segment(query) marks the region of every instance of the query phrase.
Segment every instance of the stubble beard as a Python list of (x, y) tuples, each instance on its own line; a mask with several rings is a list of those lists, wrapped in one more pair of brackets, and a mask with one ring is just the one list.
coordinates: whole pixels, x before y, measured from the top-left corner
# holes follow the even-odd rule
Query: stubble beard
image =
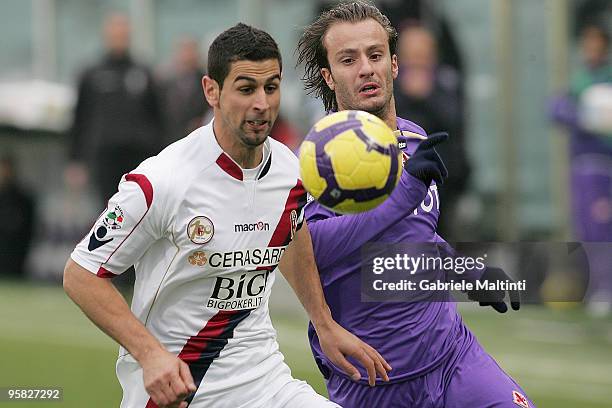
[(384, 121), (390, 109), (390, 105), (392, 102), (392, 91), (388, 93), (388, 94), (384, 101), (380, 104), (375, 105), (370, 107), (361, 107), (357, 101), (358, 96), (355, 97), (354, 101), (348, 101), (348, 103), (344, 103), (342, 109), (340, 109), (340, 103), (339, 106), (339, 110), (358, 110), (364, 111), (374, 115), (378, 117)]
[(264, 143), (268, 136), (271, 130), (272, 126), (270, 124), (267, 131), (262, 133), (248, 133), (245, 128), (246, 128), (246, 122), (240, 126), (238, 131), (239, 135), (239, 139), (244, 146), (248, 148), (255, 148), (259, 146)]

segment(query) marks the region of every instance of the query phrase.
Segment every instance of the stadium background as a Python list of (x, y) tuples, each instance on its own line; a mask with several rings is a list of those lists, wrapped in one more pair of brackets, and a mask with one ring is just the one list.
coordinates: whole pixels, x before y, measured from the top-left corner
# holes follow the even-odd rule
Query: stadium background
[[(434, 9), (451, 23), (465, 61), (465, 85), (469, 106), (467, 145), (474, 169), (465, 205), (466, 226), (476, 222), (478, 234), (466, 227), (464, 239), (568, 241), (571, 237), (568, 197), (566, 139), (549, 123), (547, 99), (567, 86), (568, 75), (577, 60), (573, 29), (576, 8), (586, 1), (554, 0), (431, 0)], [(239, 20), (267, 29), (278, 41), (284, 57), (282, 112), (303, 132), (308, 128), (320, 108), (303, 94), (297, 71), (293, 69), (293, 50), (302, 27), (315, 16), (319, 3), (301, 0), (184, 0), (180, 1), (154, 0), (2, 0), (0, 19), (0, 153), (11, 152), (17, 159), (19, 179), (39, 200), (61, 187), (62, 168), (66, 161), (65, 131), (71, 115), (76, 74), (101, 52), (100, 25), (105, 14), (116, 9), (127, 13), (133, 21), (133, 52), (141, 59), (158, 66), (168, 59), (175, 38), (188, 32), (200, 40), (203, 51), (214, 36)], [(64, 407), (117, 407), (121, 391), (114, 375), (116, 345), (86, 320), (51, 279), (45, 282), (29, 279), (22, 281), (0, 281), (0, 386), (64, 387)], [(593, 316), (577, 305), (527, 306), (519, 312), (503, 316), (462, 303), (463, 316), (487, 350), (513, 375), (540, 407), (607, 407), (612, 405), (612, 321), (609, 316)], [(272, 313), (281, 345), (295, 376), (306, 380), (323, 393), (324, 387), (307, 348), (305, 316), (284, 281), (280, 278), (273, 295)], [(40, 405), (20, 403), (23, 407)]]

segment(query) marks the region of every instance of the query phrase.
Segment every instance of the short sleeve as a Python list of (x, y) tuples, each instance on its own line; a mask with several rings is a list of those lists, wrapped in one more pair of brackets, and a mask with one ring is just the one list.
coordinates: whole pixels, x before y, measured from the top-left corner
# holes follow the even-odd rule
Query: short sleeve
[(151, 209), (153, 202), (153, 187), (147, 176), (140, 174), (126, 174), (120, 183), (118, 191), (109, 201), (106, 208), (98, 218), (88, 235), (79, 243), (71, 254), (71, 258), (77, 263), (91, 272), (101, 277), (110, 278), (122, 273), (139, 260), (147, 250), (160, 236), (156, 230)]

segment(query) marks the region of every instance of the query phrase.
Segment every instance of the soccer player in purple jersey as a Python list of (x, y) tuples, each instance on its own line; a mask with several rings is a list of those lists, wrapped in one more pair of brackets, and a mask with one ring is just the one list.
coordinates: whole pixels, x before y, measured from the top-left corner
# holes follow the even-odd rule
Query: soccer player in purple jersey
[[(414, 123), (396, 116), (392, 82), (398, 76), (398, 65), (395, 53), (397, 34), (387, 18), (375, 7), (367, 3), (355, 2), (337, 5), (321, 15), (305, 29), (298, 45), (298, 63), (305, 66), (305, 89), (322, 99), (327, 111), (344, 110), (363, 110), (376, 115), (397, 132), (400, 145), (406, 156), (410, 156), (399, 184), (388, 200), (378, 207), (365, 213), (341, 216), (326, 209), (313, 200), (306, 206), (306, 214), (324, 292), (333, 316), (342, 325), (379, 350), (392, 367), (389, 381), (372, 388), (365, 381), (353, 382), (323, 355), (316, 332), (310, 326), (309, 337), (314, 357), (325, 378), (330, 399), (345, 407), (447, 407), (525, 407), (534, 406), (517, 383), (503, 371), (483, 349), (462, 321), (454, 301), (434, 302), (361, 302), (361, 249), (366, 244), (376, 242), (392, 243), (423, 242), (446, 244), (436, 233), (439, 205), (434, 181), (439, 183), (445, 175), (445, 169), (433, 147), (445, 138), (438, 135), (428, 139), (424, 130)], [(504, 293), (497, 293), (494, 301), (479, 298), (479, 293), (468, 293), (471, 298), (505, 313)], [(498, 277), (506, 275), (500, 269), (490, 268), (483, 273)], [(519, 304), (516, 294), (509, 293), (513, 308), (518, 310)]]

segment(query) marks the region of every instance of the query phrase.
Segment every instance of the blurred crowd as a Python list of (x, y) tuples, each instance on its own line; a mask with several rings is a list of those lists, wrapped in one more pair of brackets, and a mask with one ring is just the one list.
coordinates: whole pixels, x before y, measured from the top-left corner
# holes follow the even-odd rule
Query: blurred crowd
[[(27, 275), (40, 279), (59, 281), (68, 253), (84, 235), (108, 198), (116, 191), (118, 180), (142, 161), (205, 123), (212, 116), (202, 94), (201, 79), (205, 72), (205, 55), (197, 38), (185, 35), (176, 39), (171, 57), (156, 69), (130, 54), (131, 24), (127, 15), (114, 13), (105, 18), (102, 30), (104, 52), (95, 63), (83, 69), (77, 80), (77, 96), (73, 124), (68, 134), (68, 160), (61, 178), (61, 188), (40, 198), (20, 187), (13, 157), (5, 156), (0, 161), (0, 250), (6, 260), (4, 274), (17, 277)], [(463, 55), (450, 23), (424, 1), (384, 3), (382, 8), (399, 32), (398, 51), (400, 74), (394, 87), (398, 114), (419, 124), (429, 133), (448, 131), (452, 140), (439, 151), (449, 170), (450, 178), (440, 190), (441, 204), (440, 234), (450, 241), (461, 241), (466, 226), (457, 208), (470, 186), (472, 169), (471, 158), (467, 148), (467, 106)], [(581, 26), (579, 42), (581, 64), (575, 71), (566, 94), (555, 99), (552, 104), (552, 119), (570, 129), (570, 146), (572, 213), (575, 240), (612, 242), (612, 90), (612, 66), (610, 62), (610, 26), (594, 23)], [(303, 126), (292, 123), (282, 111), (270, 135), (297, 152), (304, 135)], [(598, 261), (602, 293), (592, 295), (612, 303), (612, 259), (602, 255)]]

